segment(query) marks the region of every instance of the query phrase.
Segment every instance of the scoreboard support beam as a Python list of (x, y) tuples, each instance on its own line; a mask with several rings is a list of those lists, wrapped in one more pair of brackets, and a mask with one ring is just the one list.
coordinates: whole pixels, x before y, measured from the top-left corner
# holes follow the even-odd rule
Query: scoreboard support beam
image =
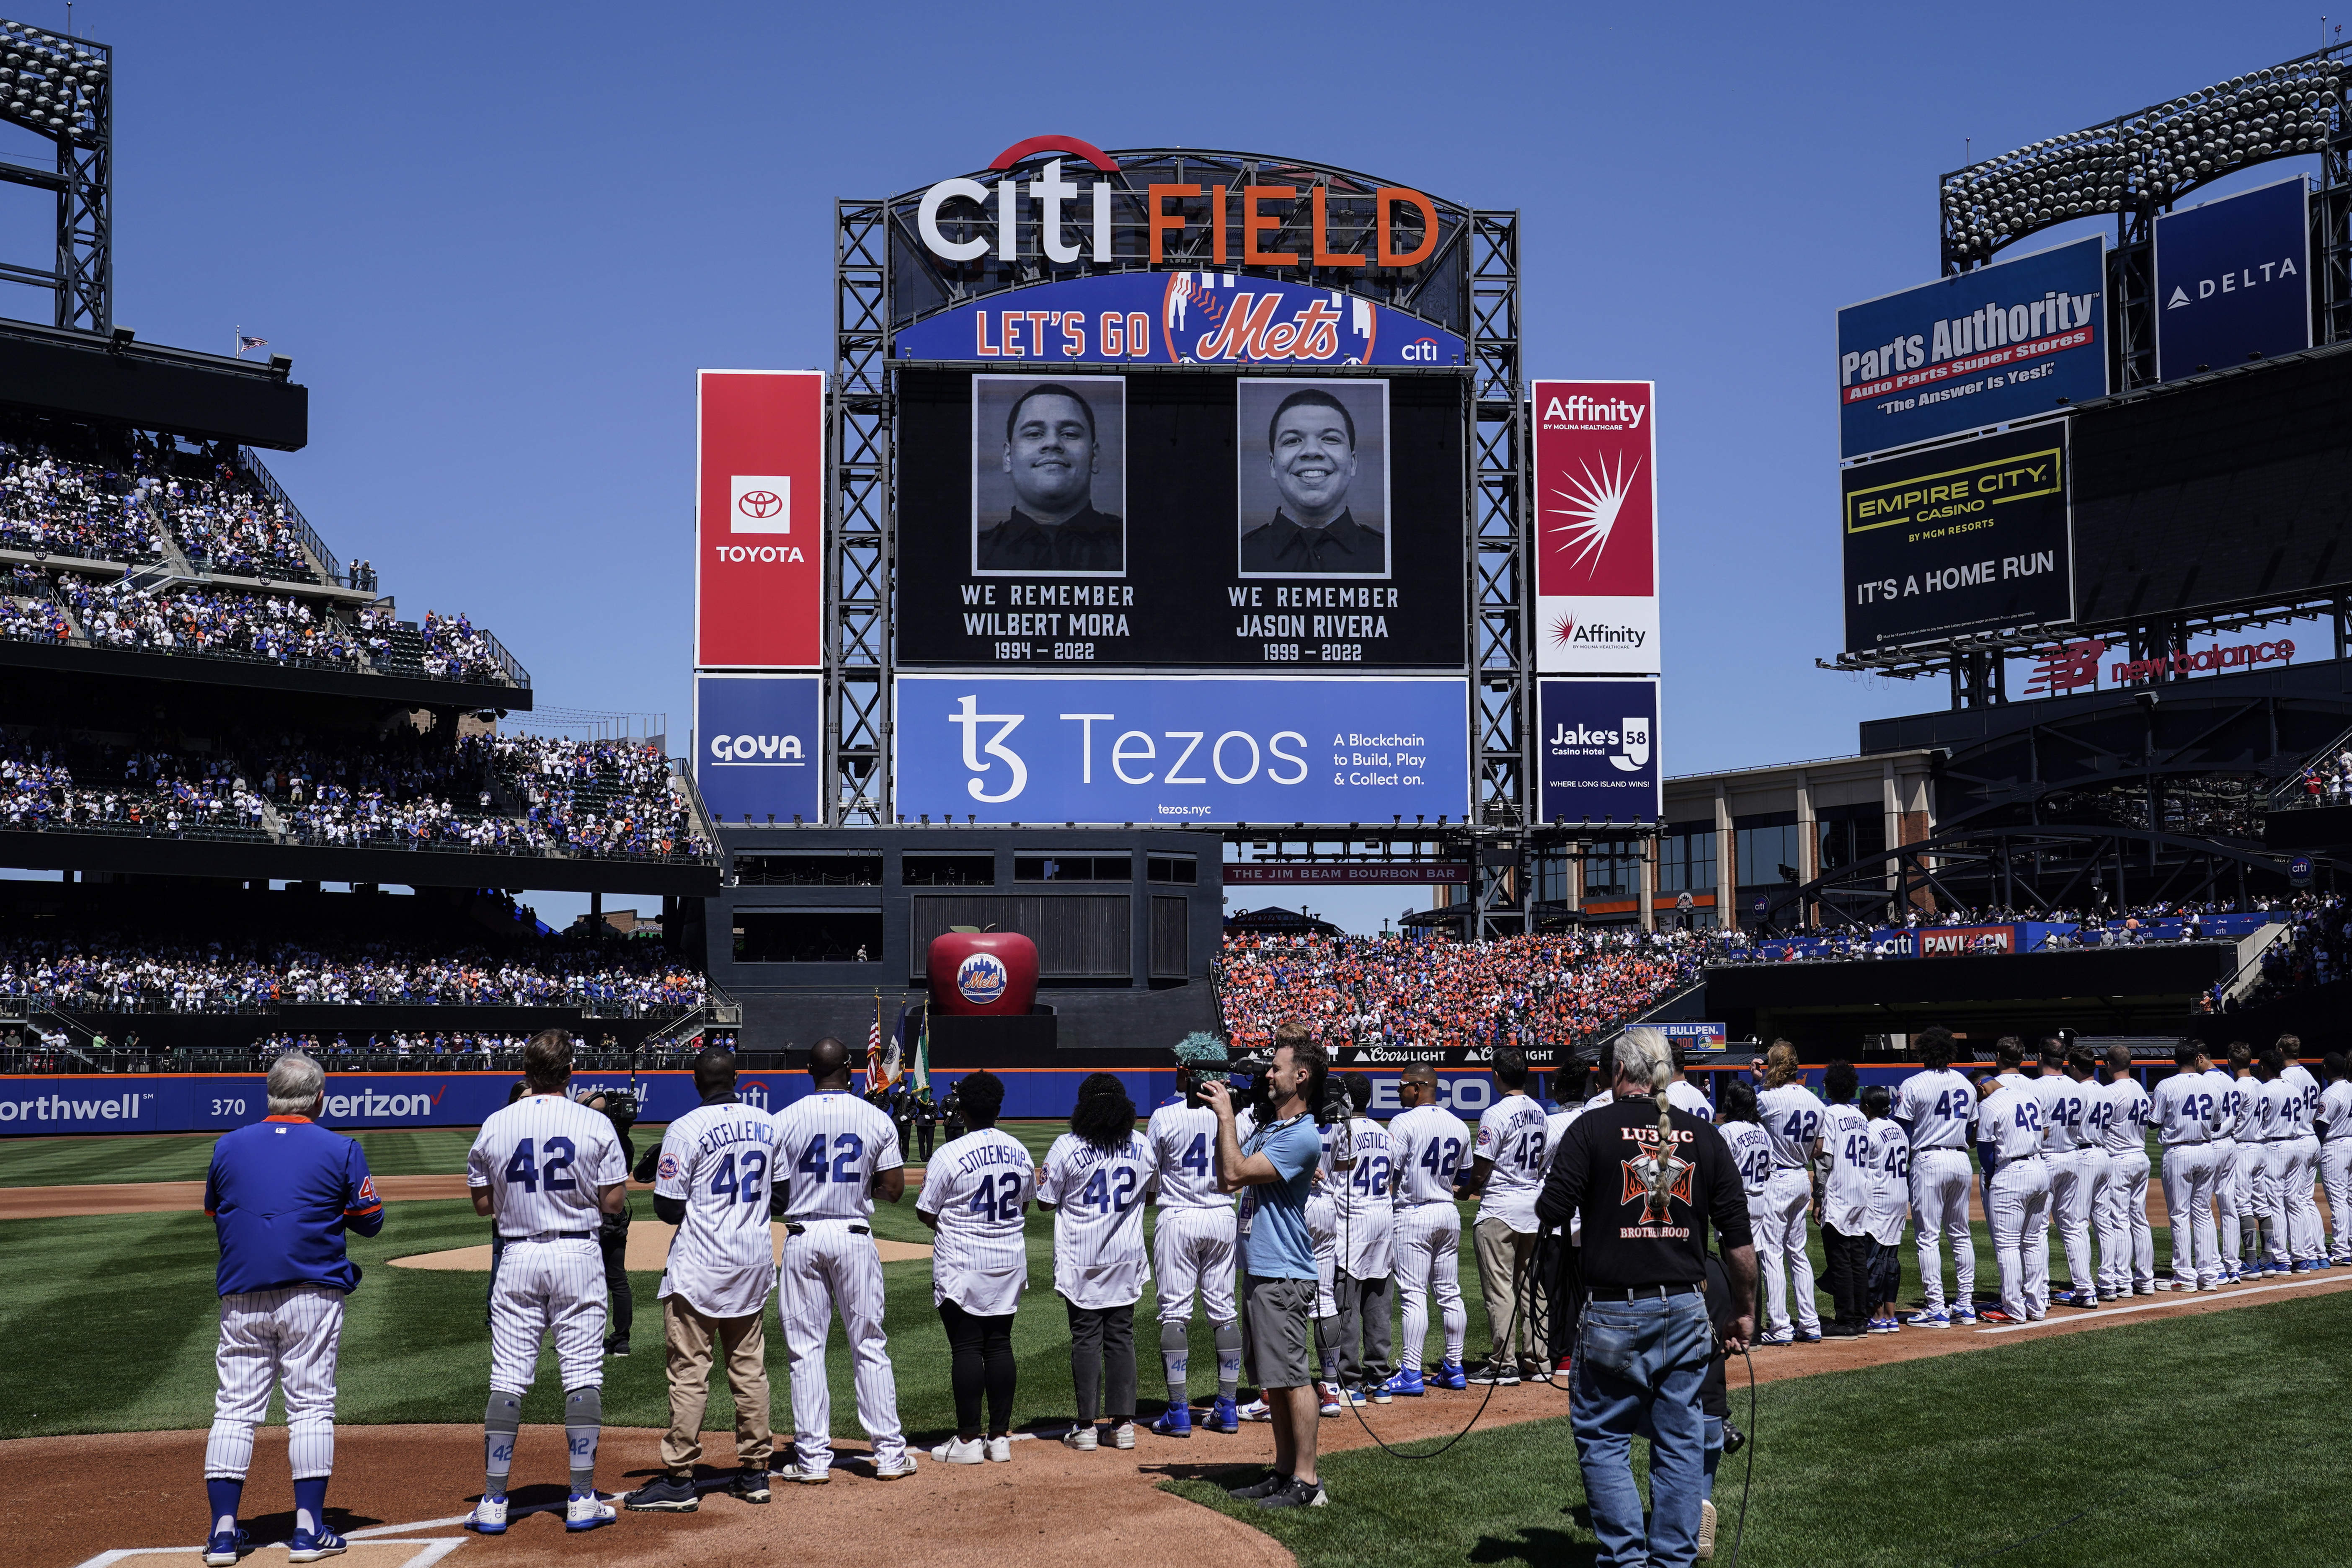
[(1477, 211), (1471, 214), (1471, 308), (1474, 363), (1471, 453), (1475, 465), (1470, 573), (1475, 593), (1473, 666), (1474, 820), (1482, 847), (1515, 852), (1476, 856), (1475, 938), (1485, 940), (1525, 931), (1529, 899), (1518, 847), (1532, 819), (1535, 721), (1529, 654), (1533, 581), (1527, 540), (1528, 436), (1520, 346), (1521, 288), (1517, 211)]
[(879, 200), (836, 203), (835, 351), (827, 456), (831, 473), (825, 577), (825, 764), (830, 772), (824, 809), (826, 826), (889, 825), (894, 821), (889, 764), (893, 523), (894, 389), (889, 363), (890, 291), (887, 204)]

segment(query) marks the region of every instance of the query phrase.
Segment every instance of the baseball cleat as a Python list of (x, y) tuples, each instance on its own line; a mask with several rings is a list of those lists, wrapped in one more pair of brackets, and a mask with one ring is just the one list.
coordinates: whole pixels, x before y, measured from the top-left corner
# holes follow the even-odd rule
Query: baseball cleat
[(1271, 1410), (1266, 1402), (1261, 1397), (1239, 1407), (1236, 1414), (1241, 1421), (1258, 1423), (1267, 1423), (1272, 1421)]
[(1285, 1487), (1255, 1500), (1259, 1507), (1269, 1510), (1281, 1510), (1296, 1508), (1318, 1508), (1327, 1506), (1328, 1497), (1320, 1482), (1308, 1482), (1294, 1479)]
[(1953, 1310), (1951, 1315), (1953, 1323), (1959, 1325), (1973, 1325), (1978, 1320), (1978, 1314), (1972, 1305), (1963, 1305)]
[(598, 1493), (592, 1491), (572, 1493), (567, 1500), (564, 1528), (569, 1532), (585, 1531), (609, 1525), (617, 1519), (617, 1510)]
[(347, 1551), (347, 1544), (343, 1538), (322, 1527), (313, 1531), (298, 1529), (288, 1542), (288, 1561), (292, 1563), (311, 1563)]
[(1932, 1310), (1913, 1315), (1908, 1321), (1908, 1326), (1916, 1328), (1935, 1329), (1949, 1329), (1952, 1325), (1948, 1313), (1942, 1310)]
[(233, 1568), (243, 1552), (250, 1550), (249, 1533), (240, 1528), (232, 1531), (217, 1532), (212, 1536), (204, 1551), (203, 1561), (209, 1568)]
[(1795, 1342), (1802, 1344), (1821, 1343), (1824, 1335), (1819, 1327), (1809, 1329), (1800, 1329), (1794, 1336)]
[(1376, 1398), (1381, 1394), (1422, 1397), (1425, 1392), (1423, 1375), (1418, 1368), (1407, 1367), (1402, 1369), (1380, 1384), (1375, 1394)]
[(1097, 1431), (1091, 1423), (1074, 1426), (1065, 1433), (1062, 1438), (1063, 1445), (1075, 1451), (1092, 1452), (1097, 1450), (1098, 1441)]
[(1426, 1380), (1447, 1389), (1459, 1391), (1467, 1388), (1468, 1381), (1465, 1370), (1460, 1363), (1451, 1361), (1442, 1362), (1433, 1373)]
[(912, 1453), (901, 1453), (898, 1457), (889, 1461), (876, 1460), (872, 1469), (877, 1479), (892, 1480), (911, 1477), (917, 1472), (918, 1463)]
[[(623, 1506), (630, 1511), (663, 1511), (691, 1512), (698, 1510), (699, 1494), (690, 1476), (666, 1474), (655, 1478), (622, 1499)], [(760, 1500), (766, 1500), (764, 1484)]]
[(827, 1485), (831, 1479), (830, 1466), (822, 1468), (804, 1467), (796, 1461), (786, 1466), (771, 1468), (771, 1479), (803, 1485)]
[(1792, 1330), (1782, 1329), (1767, 1332), (1759, 1336), (1755, 1342), (1759, 1346), (1769, 1347), (1787, 1347), (1796, 1342), (1796, 1337)]
[(504, 1493), (494, 1497), (484, 1495), (463, 1526), (483, 1534), (501, 1534), (508, 1530), (508, 1499)]
[(1171, 1405), (1149, 1427), (1155, 1435), (1168, 1437), (1190, 1439), (1192, 1428), (1190, 1405)]
[(604, 1346), (604, 1354), (608, 1357), (627, 1358), (630, 1353), (630, 1343), (625, 1338), (615, 1337), (605, 1340)]
[(771, 1480), (765, 1462), (741, 1468), (728, 1488), (730, 1495), (752, 1505), (766, 1505), (771, 1500)]
[(987, 1438), (985, 1442), (985, 1457), (988, 1461), (993, 1463), (1005, 1463), (1010, 1461), (1012, 1454), (1008, 1434)]
[(1217, 1397), (1204, 1424), (1209, 1430), (1229, 1435), (1238, 1433), (1240, 1425), (1238, 1410), (1234, 1401), (1222, 1395)]
[(1132, 1450), (1136, 1444), (1136, 1431), (1132, 1420), (1123, 1420), (1114, 1424), (1109, 1434), (1109, 1447), (1116, 1450)]
[(2075, 1290), (2071, 1297), (2071, 1304), (2079, 1309), (2092, 1309), (2097, 1305), (2098, 1298), (2093, 1290), (2086, 1288)]

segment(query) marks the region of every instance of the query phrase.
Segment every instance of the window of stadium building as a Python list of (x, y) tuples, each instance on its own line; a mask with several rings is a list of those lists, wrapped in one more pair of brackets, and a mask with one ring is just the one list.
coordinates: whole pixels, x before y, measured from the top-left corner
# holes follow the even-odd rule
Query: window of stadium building
[(1584, 862), (1584, 893), (1587, 900), (1639, 898), (1643, 845), (1640, 840), (1596, 840)]
[(1197, 879), (1197, 860), (1193, 856), (1153, 856), (1147, 857), (1148, 881), (1174, 885), (1194, 885)]
[(1886, 850), (1885, 812), (1878, 804), (1822, 807), (1817, 813), (1820, 848), (1819, 868), (1824, 873), (1860, 863)]
[(1712, 821), (1667, 825), (1660, 844), (1658, 888), (1664, 893), (1712, 892), (1716, 888), (1717, 833)]
[(880, 963), (883, 950), (883, 919), (879, 910), (738, 910), (732, 923), (733, 956), (736, 963)]
[(1734, 819), (1737, 874), (1742, 887), (1779, 883), (1793, 883), (1802, 880), (1801, 836), (1796, 813), (1791, 811), (1738, 816)]
[(738, 882), (745, 885), (877, 886), (882, 882), (883, 857), (876, 852), (811, 852), (793, 854), (738, 854), (735, 862)]
[(908, 886), (992, 886), (995, 875), (995, 856), (983, 852), (961, 854), (907, 853), (902, 859), (901, 884)]
[(1014, 881), (1019, 882), (1131, 881), (1133, 873), (1132, 855), (1080, 855), (1015, 857)]

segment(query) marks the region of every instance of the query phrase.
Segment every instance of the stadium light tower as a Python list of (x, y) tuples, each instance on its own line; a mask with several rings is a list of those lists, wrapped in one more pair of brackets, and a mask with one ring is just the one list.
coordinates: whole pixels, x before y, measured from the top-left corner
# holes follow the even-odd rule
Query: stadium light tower
[(44, 268), (0, 261), (0, 280), (51, 289), (54, 297), (54, 325), (101, 333), (111, 332), (111, 47), (15, 21), (0, 20), (0, 120), (48, 139), (55, 145), (55, 170), (0, 158), (0, 181), (54, 193), (56, 204), (56, 248), (53, 265)]

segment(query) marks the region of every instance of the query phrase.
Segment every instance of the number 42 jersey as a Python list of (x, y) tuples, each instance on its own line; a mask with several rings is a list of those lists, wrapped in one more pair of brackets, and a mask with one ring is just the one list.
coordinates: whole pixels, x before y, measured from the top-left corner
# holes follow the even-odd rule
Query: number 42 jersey
[(769, 1201), (776, 1158), (776, 1129), (769, 1114), (732, 1097), (698, 1106), (669, 1125), (662, 1145), (655, 1190), (657, 1196), (684, 1202), (687, 1212), (669, 1249), (658, 1297), (678, 1296), (706, 1317), (741, 1318), (761, 1310), (774, 1274)]
[(593, 1233), (600, 1220), (597, 1188), (623, 1184), (627, 1174), (614, 1123), (603, 1114), (558, 1095), (532, 1094), (493, 1113), (484, 1123), (467, 1156), (467, 1184), (470, 1189), (488, 1189), (499, 1234), (509, 1240), (544, 1235)]
[(772, 1114), (777, 1134), (775, 1185), (784, 1194), (783, 1216), (790, 1220), (838, 1219), (866, 1220), (873, 1215), (872, 1182), (876, 1174), (904, 1167), (904, 1160), (895, 1124), (885, 1112), (846, 1090), (834, 1089), (810, 1094)]

